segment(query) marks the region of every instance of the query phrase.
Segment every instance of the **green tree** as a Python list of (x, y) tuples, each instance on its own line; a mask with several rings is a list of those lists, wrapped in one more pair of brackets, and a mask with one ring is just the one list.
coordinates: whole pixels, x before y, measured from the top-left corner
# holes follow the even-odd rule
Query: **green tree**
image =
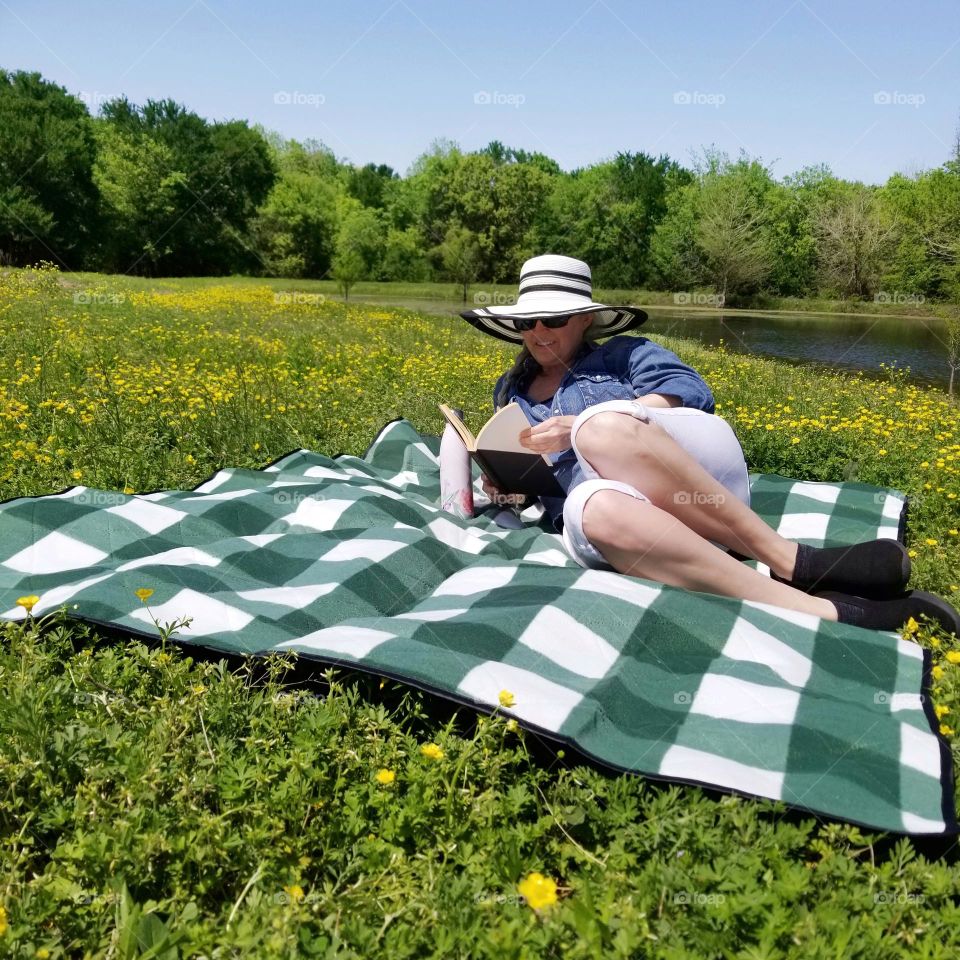
[(100, 122), (97, 129), (98, 152), (94, 174), (101, 196), (105, 231), (100, 253), (100, 266), (113, 272), (126, 269), (132, 258), (142, 273), (155, 274), (159, 264), (173, 253), (170, 238), (156, 234), (156, 224), (168, 223), (177, 211), (178, 200), (185, 185), (186, 175), (176, 168), (172, 150), (165, 144), (119, 131), (110, 125)]
[(385, 248), (385, 231), (382, 215), (376, 210), (362, 206), (357, 200), (349, 197), (341, 197), (339, 208), (339, 227), (336, 244), (336, 253), (339, 257), (349, 251), (357, 255), (362, 263), (361, 275), (355, 279), (379, 279)]
[(697, 202), (697, 220), (695, 230), (695, 242), (700, 251), (702, 276), (726, 302), (728, 297), (756, 291), (767, 277), (772, 267), (773, 256), (769, 225), (769, 213), (765, 200), (771, 184), (768, 172), (756, 161), (741, 160), (736, 164), (723, 166), (719, 169), (710, 171), (704, 176)]
[(365, 266), (363, 258), (357, 250), (348, 248), (338, 251), (334, 257), (332, 265), (332, 272), (345, 299), (348, 300), (350, 290), (357, 281), (364, 278)]
[(952, 160), (940, 168), (922, 173), (912, 178), (897, 174), (890, 178), (880, 192), (880, 201), (894, 227), (894, 246), (885, 283), (893, 289), (934, 298), (951, 297), (960, 283), (960, 162)]
[(421, 282), (429, 280), (431, 276), (430, 264), (427, 258), (423, 238), (418, 229), (412, 226), (405, 229), (389, 228), (386, 238), (381, 273), (382, 278), (389, 281), (403, 280)]
[(818, 205), (814, 221), (817, 240), (818, 270), (821, 282), (826, 288), (842, 297), (870, 298), (877, 289), (895, 240), (893, 225), (884, 214), (876, 190), (859, 183), (848, 184)]
[(768, 284), (770, 290), (781, 296), (806, 297), (817, 288), (817, 243), (814, 228), (814, 215), (819, 204), (836, 189), (837, 181), (825, 164), (806, 167), (775, 185), (767, 193), (773, 262)]
[(700, 281), (702, 266), (701, 252), (698, 247), (696, 232), (698, 211), (697, 207), (701, 186), (699, 181), (683, 183), (677, 179), (668, 187), (665, 199), (666, 212), (663, 218), (656, 226), (650, 240), (650, 271), (653, 285), (662, 289), (677, 291), (688, 289)]
[(475, 234), (464, 226), (454, 225), (448, 229), (444, 242), (440, 246), (439, 251), (445, 272), (453, 280), (462, 286), (463, 303), (467, 300), (468, 288), (477, 278), (481, 265), (481, 254), (480, 245)]
[(296, 169), (284, 169), (251, 225), (252, 234), (265, 270), (272, 275), (294, 277), (322, 277), (330, 270), (338, 228), (336, 191), (334, 183), (309, 172)]
[[(211, 124), (172, 101), (149, 101), (141, 108), (122, 98), (106, 103), (101, 114), (114, 131), (142, 145), (147, 139), (169, 151), (175, 170), (182, 174), (176, 189), (174, 209), (168, 217), (154, 224), (148, 239), (151, 248), (169, 250), (156, 262), (156, 270), (174, 275), (251, 271), (261, 266), (249, 237), (249, 225), (273, 184), (277, 172), (270, 149), (262, 135), (240, 120)], [(136, 249), (125, 252), (125, 270), (144, 272), (148, 266)]]
[(385, 187), (388, 182), (398, 177), (390, 166), (384, 164), (376, 165), (371, 162), (360, 168), (351, 168), (347, 177), (347, 193), (361, 202), (364, 206), (382, 210), (385, 204)]
[(19, 265), (52, 259), (69, 268), (81, 268), (92, 255), (99, 230), (98, 213), (98, 192), (92, 175), (96, 153), (93, 123), (85, 106), (62, 87), (43, 79), (39, 73), (0, 71), (0, 260)]

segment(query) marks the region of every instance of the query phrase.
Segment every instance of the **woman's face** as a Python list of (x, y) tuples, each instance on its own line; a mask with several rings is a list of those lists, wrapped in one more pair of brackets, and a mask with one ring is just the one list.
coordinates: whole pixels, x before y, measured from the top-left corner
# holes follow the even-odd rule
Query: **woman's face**
[(523, 342), (533, 357), (544, 369), (567, 368), (582, 343), (585, 332), (592, 322), (593, 315), (588, 313), (571, 316), (565, 326), (554, 328), (545, 327), (539, 320), (533, 329), (522, 333)]

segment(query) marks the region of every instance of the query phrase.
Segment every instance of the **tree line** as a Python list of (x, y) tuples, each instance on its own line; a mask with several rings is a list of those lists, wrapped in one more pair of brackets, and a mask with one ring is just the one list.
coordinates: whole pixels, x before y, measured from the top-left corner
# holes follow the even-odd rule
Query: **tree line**
[(0, 263), (17, 266), (50, 259), (65, 268), (158, 276), (242, 274), (303, 278), (337, 277), (345, 287), (359, 280), (431, 281), (478, 282), (515, 282), (523, 259), (541, 252), (561, 252), (590, 262), (596, 286), (627, 289), (710, 290), (730, 304), (762, 295), (950, 300), (960, 294), (960, 150), (938, 167), (912, 176), (896, 173), (880, 186), (842, 180), (821, 164), (777, 180), (762, 160), (706, 149), (687, 167), (668, 157), (626, 152), (568, 173), (545, 154), (510, 148), (497, 141), (471, 153), (446, 140), (437, 140), (402, 176), (386, 164), (353, 165), (317, 141), (296, 142), (240, 121), (210, 122), (169, 99), (135, 106), (125, 98), (113, 99), (93, 117), (82, 100), (36, 73), (0, 71)]

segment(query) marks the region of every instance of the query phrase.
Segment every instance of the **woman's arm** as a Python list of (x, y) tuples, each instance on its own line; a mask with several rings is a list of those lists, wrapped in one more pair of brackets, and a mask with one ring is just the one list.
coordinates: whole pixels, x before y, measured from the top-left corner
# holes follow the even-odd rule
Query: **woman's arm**
[(667, 408), (681, 406), (683, 405), (680, 397), (670, 394), (651, 393), (635, 398), (646, 406), (658, 408)]
[[(647, 339), (623, 336), (620, 348), (628, 352), (626, 359), (626, 370), (627, 376), (637, 393), (637, 399), (652, 406), (684, 406), (703, 410), (712, 413), (714, 409), (714, 399), (709, 387), (697, 371), (682, 362), (675, 353)], [(668, 398), (676, 398), (676, 403), (669, 402)], [(648, 400), (656, 396), (658, 400)], [(661, 402), (661, 397), (668, 402)]]

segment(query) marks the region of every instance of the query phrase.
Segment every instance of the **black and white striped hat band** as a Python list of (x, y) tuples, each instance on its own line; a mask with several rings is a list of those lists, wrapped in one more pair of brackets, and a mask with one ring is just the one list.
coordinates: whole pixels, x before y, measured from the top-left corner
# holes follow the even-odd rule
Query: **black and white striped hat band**
[(539, 291), (557, 291), (578, 294), (591, 299), (592, 293), (592, 285), (590, 275), (544, 269), (528, 271), (521, 274), (519, 286), (521, 295)]

